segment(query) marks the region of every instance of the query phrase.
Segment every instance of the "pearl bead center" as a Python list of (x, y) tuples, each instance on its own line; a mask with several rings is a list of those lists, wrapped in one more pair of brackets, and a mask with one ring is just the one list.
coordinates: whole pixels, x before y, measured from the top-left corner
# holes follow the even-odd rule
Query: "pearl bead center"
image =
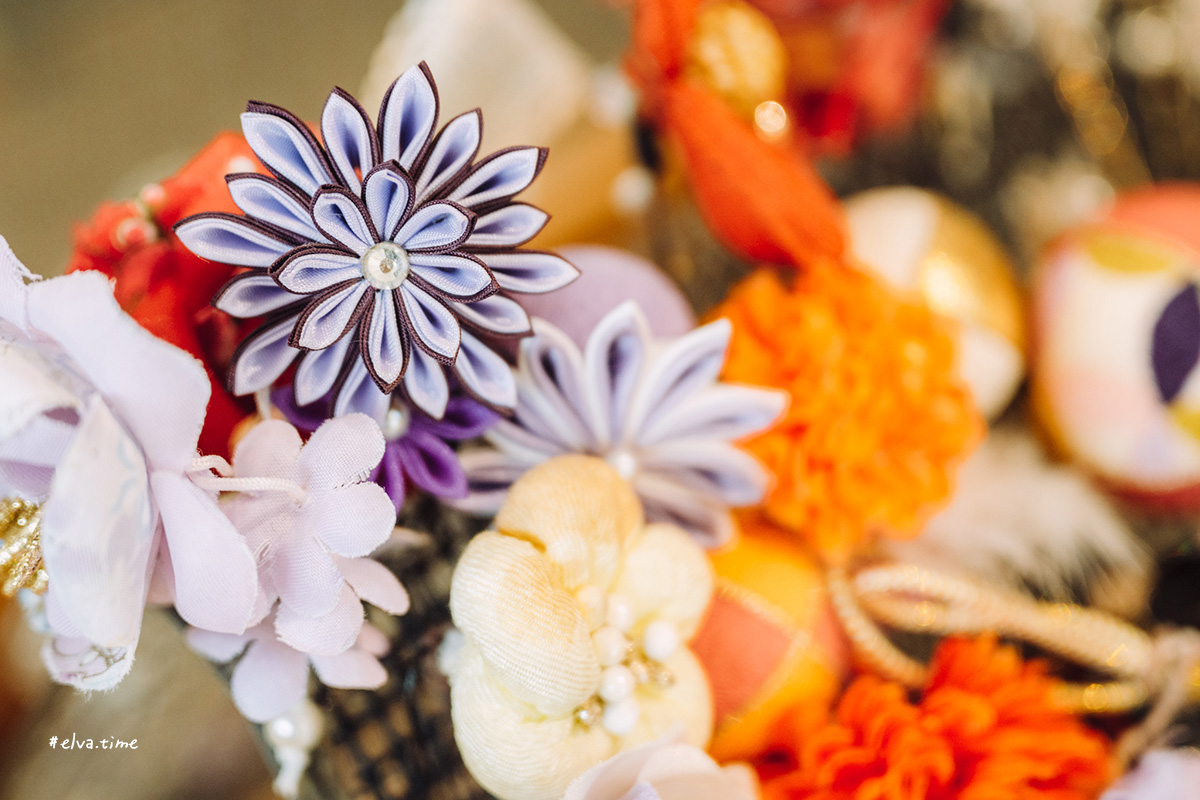
[(381, 242), (374, 245), (361, 257), (360, 262), (363, 278), (376, 289), (389, 289), (397, 287), (409, 276), (411, 269), (408, 253), (404, 249), (392, 242)]

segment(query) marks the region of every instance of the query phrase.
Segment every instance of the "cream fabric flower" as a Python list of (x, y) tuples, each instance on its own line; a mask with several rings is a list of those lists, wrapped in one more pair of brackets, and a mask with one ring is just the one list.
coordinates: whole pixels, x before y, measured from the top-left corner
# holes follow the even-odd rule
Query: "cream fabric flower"
[(491, 529), (477, 536), (465, 550), (453, 577), (450, 604), (454, 622), (463, 635), (461, 650), (449, 667), (455, 735), (466, 765), (483, 787), (503, 800), (558, 800), (574, 778), (616, 753), (656, 740), (679, 725), (688, 744), (704, 746), (712, 730), (712, 704), (708, 683), (697, 660), (683, 644), (694, 635), (712, 594), (713, 578), (704, 552), (682, 529), (670, 524), (646, 524), (638, 497), (610, 465), (597, 458), (567, 454), (535, 467), (514, 484)]

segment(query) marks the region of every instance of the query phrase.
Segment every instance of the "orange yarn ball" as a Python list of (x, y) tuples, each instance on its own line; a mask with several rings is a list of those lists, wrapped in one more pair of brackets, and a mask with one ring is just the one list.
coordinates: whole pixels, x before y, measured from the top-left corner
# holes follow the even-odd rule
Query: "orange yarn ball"
[(763, 800), (1017, 800), (1034, 797), (1087, 800), (1097, 797), (1114, 777), (1108, 740), (1053, 703), (1054, 682), (1039, 662), (1023, 663), (1013, 648), (999, 646), (994, 637), (947, 640), (937, 649), (924, 697), (914, 706), (901, 686), (868, 675), (855, 681), (843, 696), (834, 719), (814, 730), (806, 724), (798, 727), (795, 770), (764, 782)]
[(762, 509), (774, 522), (800, 534), (832, 561), (843, 559), (868, 535), (915, 536), (927, 514), (949, 495), (952, 469), (982, 437), (983, 424), (969, 395), (958, 381), (954, 360), (955, 347), (945, 323), (919, 305), (899, 299), (863, 273), (833, 263), (796, 275), (790, 288), (773, 269), (759, 269), (735, 287), (713, 314), (730, 319), (734, 328), (724, 373), (725, 380), (781, 388), (792, 396), (785, 417), (769, 431), (744, 443), (778, 478)]

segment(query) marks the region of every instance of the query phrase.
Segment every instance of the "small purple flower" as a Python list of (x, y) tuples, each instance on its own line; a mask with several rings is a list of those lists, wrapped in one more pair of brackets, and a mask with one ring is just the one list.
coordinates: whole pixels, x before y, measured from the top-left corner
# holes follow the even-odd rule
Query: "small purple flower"
[[(486, 433), (500, 419), (497, 414), (469, 397), (456, 392), (449, 398), (443, 417), (439, 420), (395, 401), (380, 423), (386, 442), (383, 460), (372, 472), (371, 478), (384, 487), (399, 513), (406, 497), (409, 482), (430, 495), (444, 499), (462, 499), (469, 493), (467, 477), (456, 452), (448, 442), (471, 440)], [(301, 407), (296, 405), (289, 389), (282, 388), (274, 391), (271, 399), (292, 424), (305, 431), (315, 430), (324, 420), (326, 403), (320, 402)]]
[(546, 293), (572, 282), (578, 271), (555, 254), (521, 248), (545, 226), (549, 215), (513, 198), (531, 184), (544, 165), (545, 149), (513, 146), (478, 160), (482, 120), (478, 110), (460, 114), (437, 131), (439, 104), (435, 84), (425, 64), (409, 68), (389, 89), (375, 124), (352, 96), (336, 88), (325, 103), (320, 126), (321, 140), (294, 114), (270, 104), (251, 102), (241, 119), (247, 142), (273, 176), (248, 173), (227, 176), (231, 195), (244, 214), (202, 213), (183, 220), (175, 227), (181, 242), (202, 258), (252, 268), (229, 281), (212, 301), (220, 309), (239, 318), (265, 318), (235, 352), (229, 380), (232, 392), (242, 396), (270, 386), (299, 358), (293, 382), (295, 404), (305, 406), (331, 394), (335, 417), (358, 411), (379, 420), (388, 408), (390, 394), (401, 388), (411, 403), (435, 419), (443, 417), (450, 397), (449, 371), (469, 394), (490, 407), (508, 411), (516, 404), (516, 386), (510, 366), (488, 343), (496, 337), (520, 337), (530, 334), (529, 318), (509, 293)]

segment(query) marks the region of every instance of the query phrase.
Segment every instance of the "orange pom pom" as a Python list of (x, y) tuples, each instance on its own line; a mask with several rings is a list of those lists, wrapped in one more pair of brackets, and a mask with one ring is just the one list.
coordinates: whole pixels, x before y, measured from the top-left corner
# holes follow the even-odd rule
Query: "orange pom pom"
[(954, 344), (942, 322), (924, 307), (897, 298), (867, 276), (839, 264), (827, 263), (797, 276), (789, 288), (775, 271), (760, 269), (737, 286), (713, 314), (731, 319), (734, 329), (724, 373), (725, 380), (780, 388), (790, 393), (792, 402), (784, 418), (771, 430), (744, 443), (774, 474), (778, 482), (761, 508), (772, 521), (804, 537), (834, 562), (844, 558), (869, 534), (915, 536), (928, 512), (949, 495), (951, 470), (981, 438), (984, 427), (966, 390), (958, 382), (954, 362)]
[(1066, 800), (1086, 800), (1098, 796), (1114, 776), (1108, 740), (1053, 703), (1053, 683), (1040, 663), (1024, 664), (1013, 649), (999, 646), (993, 637), (954, 639), (943, 642), (934, 658), (929, 685), (920, 704), (912, 705), (902, 687), (871, 676), (858, 679), (843, 696), (834, 719), (808, 735), (798, 745), (796, 770), (764, 783), (764, 800), (1011, 800), (1036, 796)]

